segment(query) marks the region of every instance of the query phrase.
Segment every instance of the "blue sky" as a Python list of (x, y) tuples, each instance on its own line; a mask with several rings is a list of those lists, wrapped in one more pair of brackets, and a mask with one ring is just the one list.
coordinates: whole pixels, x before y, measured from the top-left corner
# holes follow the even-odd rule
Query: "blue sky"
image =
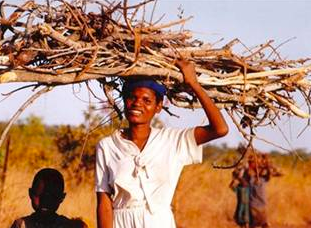
[[(205, 1), (201, 0), (177, 1), (160, 0), (157, 4), (155, 19), (165, 13), (163, 22), (175, 20), (180, 12), (179, 8), (184, 10), (184, 17), (195, 16), (192, 20), (186, 23), (185, 27), (193, 32), (194, 38), (213, 43), (224, 37), (223, 44), (235, 38), (239, 38), (246, 46), (252, 46), (264, 43), (271, 39), (275, 41), (275, 46), (295, 37), (296, 38), (282, 46), (279, 50), (283, 58), (294, 59), (306, 57), (311, 57), (311, 19), (310, 15), (311, 1), (291, 0), (283, 1), (259, 0), (237, 1), (233, 0), (221, 1)], [(43, 96), (33, 104), (22, 114), (21, 119), (31, 114), (41, 116), (46, 123), (51, 124), (63, 123), (68, 124), (80, 124), (83, 120), (82, 112), (87, 109), (88, 94), (85, 87), (75, 87), (77, 94), (73, 95), (72, 86), (65, 86), (56, 88), (48, 94)], [(284, 135), (290, 140), (290, 146), (277, 128), (267, 127), (257, 132), (260, 136), (288, 148), (304, 147), (311, 151), (311, 144), (307, 142), (311, 135), (311, 131), (309, 127), (298, 140), (296, 136), (306, 124), (306, 120), (294, 119), (289, 121), (285, 118), (279, 122)], [(178, 119), (168, 116), (165, 112), (160, 115), (161, 120), (168, 126), (185, 127), (194, 126), (203, 122), (203, 113), (199, 111), (194, 112), (180, 109), (175, 111), (182, 116)], [(0, 103), (0, 120), (8, 120), (31, 93), (30, 90), (18, 92)], [(230, 134), (223, 139), (214, 142), (217, 144), (227, 143), (230, 147), (236, 145), (243, 139), (229, 120), (230, 128)], [(7, 92), (23, 84), (0, 85), (0, 93)], [(274, 149), (274, 147), (261, 142), (255, 142), (256, 147), (264, 151)], [(21, 0), (15, 1), (9, 0), (20, 4)], [(136, 0), (128, 3), (137, 2)], [(0, 100), (4, 97), (0, 96)]]

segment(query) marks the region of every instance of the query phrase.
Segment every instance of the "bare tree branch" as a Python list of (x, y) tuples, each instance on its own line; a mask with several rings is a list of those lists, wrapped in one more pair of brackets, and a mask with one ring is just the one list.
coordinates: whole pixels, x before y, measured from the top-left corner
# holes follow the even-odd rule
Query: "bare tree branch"
[(11, 127), (18, 118), (23, 111), (39, 97), (43, 94), (50, 91), (53, 88), (49, 87), (44, 87), (44, 88), (40, 90), (31, 96), (17, 111), (12, 117), (3, 131), (0, 138), (0, 149)]

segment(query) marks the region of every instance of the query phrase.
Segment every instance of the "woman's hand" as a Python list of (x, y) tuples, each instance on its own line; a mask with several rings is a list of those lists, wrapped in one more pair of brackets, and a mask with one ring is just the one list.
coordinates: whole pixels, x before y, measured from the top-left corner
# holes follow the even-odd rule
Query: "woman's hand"
[(188, 85), (192, 86), (196, 84), (198, 84), (195, 68), (195, 67), (194, 63), (181, 59), (182, 60), (177, 60), (175, 64), (179, 68), (183, 75), (184, 79), (184, 83), (188, 84)]

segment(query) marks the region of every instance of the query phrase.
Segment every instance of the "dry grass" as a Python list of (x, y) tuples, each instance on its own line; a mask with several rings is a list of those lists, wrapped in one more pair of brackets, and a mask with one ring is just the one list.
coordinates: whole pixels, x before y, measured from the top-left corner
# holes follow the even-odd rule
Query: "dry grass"
[[(174, 200), (174, 207), (177, 223), (180, 228), (191, 227), (205, 228), (206, 227), (228, 228), (237, 227), (232, 219), (236, 204), (234, 192), (228, 188), (231, 176), (231, 171), (225, 170), (218, 170), (212, 169), (206, 161), (203, 165), (198, 165), (187, 167), (184, 171), (180, 181), (178, 187)], [(311, 175), (305, 170), (301, 170), (283, 168), (284, 176), (271, 179), (267, 186), (267, 192), (268, 204), (267, 208), (269, 221), (273, 227), (309, 227), (311, 224), (310, 214), (311, 202)]]
[[(232, 218), (235, 207), (235, 194), (227, 187), (231, 177), (231, 170), (213, 170), (206, 161), (204, 164), (187, 167), (184, 171), (176, 192), (173, 203), (173, 207), (178, 227), (183, 228), (187, 227), (196, 228), (214, 227), (217, 228), (228, 228), (236, 227)], [(284, 171), (285, 175), (280, 178), (275, 178), (271, 180), (267, 187), (268, 201), (268, 211), (270, 223), (275, 227), (296, 227), (301, 226), (307, 227), (308, 222), (310, 223), (309, 213), (311, 206), (311, 177), (306, 171), (296, 170), (291, 170), (287, 167)], [(12, 167), (8, 173), (4, 194), (0, 219), (1, 227), (9, 227), (13, 220), (21, 216), (29, 214), (32, 210), (27, 193), (34, 174), (36, 170), (30, 170)], [(95, 207), (96, 203), (93, 187), (93, 179), (85, 177), (78, 187), (73, 180), (66, 179), (67, 189), (66, 187), (67, 197), (59, 209), (59, 214), (63, 214), (69, 217), (80, 217), (87, 222), (90, 228), (95, 228)]]

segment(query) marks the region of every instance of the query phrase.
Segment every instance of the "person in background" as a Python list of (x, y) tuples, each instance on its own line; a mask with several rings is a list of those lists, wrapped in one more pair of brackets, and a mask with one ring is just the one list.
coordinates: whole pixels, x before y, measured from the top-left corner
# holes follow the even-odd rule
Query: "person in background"
[(151, 122), (155, 114), (161, 112), (165, 87), (151, 79), (139, 78), (125, 82), (122, 92), (125, 116), (128, 121), (128, 128), (116, 130), (111, 136), (106, 137), (99, 142), (96, 153), (96, 181), (97, 203), (97, 218), (98, 228), (176, 228), (173, 214), (170, 205), (183, 166), (190, 164), (202, 162), (202, 144), (226, 135), (228, 131), (228, 126), (219, 110), (208, 96), (197, 80), (194, 64), (181, 59), (177, 64), (183, 74), (185, 83), (196, 96), (200, 102), (210, 124), (187, 129), (164, 128), (160, 129), (151, 127)]
[(66, 195), (64, 191), (64, 179), (61, 173), (55, 169), (49, 168), (44, 168), (39, 171), (35, 176), (33, 180), (31, 188), (29, 188), (29, 195), (34, 212), (31, 215), (20, 218), (14, 221), (11, 228), (87, 228), (87, 225), (80, 219), (70, 219), (64, 216), (56, 214), (58, 208), (63, 201)]
[(232, 173), (232, 180), (229, 185), (229, 186), (236, 194), (236, 207), (234, 215), (234, 219), (237, 224), (242, 228), (249, 228), (250, 219), (249, 202), (249, 196), (250, 192), (249, 183), (248, 168), (247, 163), (243, 162), (241, 162), (235, 169)]
[(253, 228), (257, 227), (266, 228), (270, 227), (268, 222), (266, 208), (267, 204), (266, 193), (266, 185), (272, 176), (280, 176), (283, 174), (275, 168), (270, 161), (267, 154), (257, 154), (257, 156), (251, 156), (248, 163), (249, 165), (249, 171), (248, 171), (250, 179), (249, 181), (250, 191), (249, 199), (250, 215), (250, 227)]

